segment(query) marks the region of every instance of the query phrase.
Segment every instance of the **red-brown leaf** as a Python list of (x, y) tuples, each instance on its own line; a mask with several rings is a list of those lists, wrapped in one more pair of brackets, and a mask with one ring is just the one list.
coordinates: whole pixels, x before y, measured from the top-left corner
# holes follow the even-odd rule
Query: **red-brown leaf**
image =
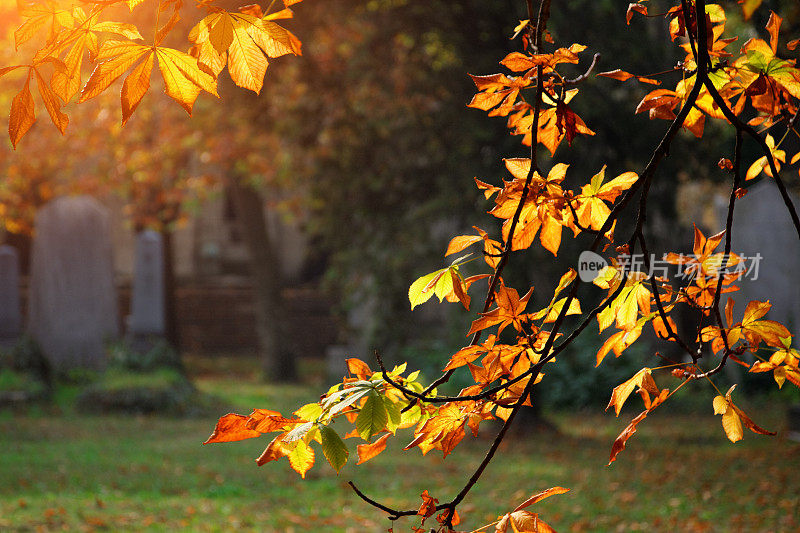
[(261, 436), (260, 432), (247, 428), (246, 424), (249, 417), (233, 413), (229, 413), (219, 419), (212, 434), (203, 444), (238, 441)]

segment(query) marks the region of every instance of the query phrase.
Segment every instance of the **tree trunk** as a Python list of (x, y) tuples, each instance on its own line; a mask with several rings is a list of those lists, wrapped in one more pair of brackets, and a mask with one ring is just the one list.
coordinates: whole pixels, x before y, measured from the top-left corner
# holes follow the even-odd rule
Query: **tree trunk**
[(248, 249), (250, 269), (255, 291), (255, 311), (256, 325), (260, 348), (264, 378), (271, 381), (288, 381), (296, 379), (297, 375), (295, 361), (282, 342), (282, 308), (280, 269), (278, 259), (269, 235), (266, 219), (264, 213), (262, 196), (258, 190), (236, 178), (230, 181), (230, 189), (242, 236)]

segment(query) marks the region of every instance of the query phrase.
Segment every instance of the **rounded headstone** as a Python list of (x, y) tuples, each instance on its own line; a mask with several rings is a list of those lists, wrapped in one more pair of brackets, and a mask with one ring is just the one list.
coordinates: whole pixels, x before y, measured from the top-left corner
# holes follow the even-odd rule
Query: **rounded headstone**
[(54, 370), (64, 372), (77, 368), (101, 369), (105, 363), (104, 343), (117, 337), (119, 332), (116, 290), (113, 279), (112, 251), (108, 212), (99, 202), (88, 196), (60, 197), (42, 208), (36, 216), (31, 269), (29, 326), (30, 332), (41, 347)]

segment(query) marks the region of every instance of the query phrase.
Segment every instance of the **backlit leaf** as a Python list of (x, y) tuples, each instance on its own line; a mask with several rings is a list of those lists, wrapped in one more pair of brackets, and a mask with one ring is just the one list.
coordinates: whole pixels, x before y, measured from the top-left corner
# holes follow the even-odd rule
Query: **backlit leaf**
[(370, 440), (372, 436), (383, 430), (386, 426), (388, 419), (388, 414), (385, 406), (381, 398), (378, 394), (373, 392), (369, 394), (356, 419), (356, 427), (361, 438), (366, 441)]
[(387, 433), (372, 443), (358, 445), (357, 449), (359, 460), (357, 464), (361, 464), (378, 455), (385, 450), (387, 441), (391, 434)]
[(237, 414), (230, 413), (219, 419), (212, 434), (203, 444), (238, 441), (256, 437), (260, 437), (261, 433), (248, 428), (246, 424), (249, 417)]
[(322, 425), (320, 429), (323, 453), (330, 464), (338, 473), (347, 461), (349, 453), (345, 444), (337, 432), (328, 426)]
[(30, 83), (31, 73), (29, 72), (26, 82), (21, 91), (13, 98), (12, 102), (8, 128), (10, 139), (15, 149), (19, 141), (31, 127), (34, 123), (36, 119), (33, 99), (30, 90)]

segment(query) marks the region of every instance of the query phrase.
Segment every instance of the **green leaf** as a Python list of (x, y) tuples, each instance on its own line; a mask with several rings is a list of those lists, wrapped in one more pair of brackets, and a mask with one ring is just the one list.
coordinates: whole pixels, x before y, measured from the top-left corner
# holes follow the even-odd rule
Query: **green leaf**
[(345, 444), (339, 435), (333, 429), (328, 426), (320, 426), (323, 453), (329, 463), (338, 473), (347, 461), (349, 452)]
[(385, 428), (388, 421), (388, 414), (382, 398), (376, 393), (371, 393), (368, 397), (357, 417), (355, 422), (356, 428), (359, 434), (365, 441), (369, 441), (371, 437)]
[(390, 432), (394, 433), (401, 423), (402, 419), (401, 407), (387, 397), (383, 397), (382, 399), (388, 415), (387, 428)]

